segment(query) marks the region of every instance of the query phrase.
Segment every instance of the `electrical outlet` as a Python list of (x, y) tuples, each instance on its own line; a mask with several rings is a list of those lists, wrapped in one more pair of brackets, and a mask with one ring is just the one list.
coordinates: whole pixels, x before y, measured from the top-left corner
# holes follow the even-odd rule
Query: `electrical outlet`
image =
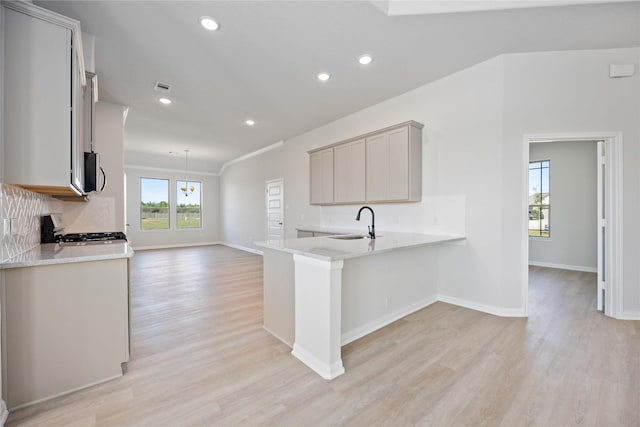
[(14, 236), (19, 234), (18, 219), (16, 218), (11, 218), (10, 221), (10, 225), (11, 235), (13, 235)]

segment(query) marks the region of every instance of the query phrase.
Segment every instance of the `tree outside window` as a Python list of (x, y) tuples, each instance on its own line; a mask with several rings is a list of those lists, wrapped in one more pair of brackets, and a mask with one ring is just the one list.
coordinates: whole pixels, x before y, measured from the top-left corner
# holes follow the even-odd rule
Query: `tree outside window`
[(550, 194), (549, 190), (550, 172), (550, 161), (546, 161), (538, 161), (530, 162), (529, 167), (529, 199), (528, 222), (528, 232), (530, 237), (541, 237), (550, 238)]
[(197, 228), (202, 228), (201, 193), (201, 182), (195, 181), (182, 181), (178, 180), (176, 183), (177, 202), (176, 209), (176, 228), (180, 229)]
[(169, 229), (169, 180), (165, 179), (147, 178), (140, 178), (140, 208), (141, 230), (164, 229)]

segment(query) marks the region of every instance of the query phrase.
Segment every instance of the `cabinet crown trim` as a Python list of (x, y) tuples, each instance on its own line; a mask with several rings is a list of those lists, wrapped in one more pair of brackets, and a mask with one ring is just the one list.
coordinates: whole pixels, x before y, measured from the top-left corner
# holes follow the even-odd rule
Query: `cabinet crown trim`
[(407, 126), (412, 126), (416, 128), (420, 129), (424, 128), (424, 124), (412, 120), (408, 121), (397, 124), (373, 131), (353, 137), (328, 145), (320, 147), (307, 151), (308, 154), (310, 154), (321, 151), (341, 145), (350, 142), (368, 137), (380, 133)]

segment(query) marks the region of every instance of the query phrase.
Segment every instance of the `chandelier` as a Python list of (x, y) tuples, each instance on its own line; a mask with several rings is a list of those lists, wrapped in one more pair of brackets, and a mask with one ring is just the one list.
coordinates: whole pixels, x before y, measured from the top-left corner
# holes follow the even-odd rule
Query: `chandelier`
[(185, 181), (183, 185), (181, 185), (180, 189), (186, 197), (193, 193), (195, 189), (195, 185), (189, 185), (188, 176), (188, 154), (189, 150), (185, 148)]

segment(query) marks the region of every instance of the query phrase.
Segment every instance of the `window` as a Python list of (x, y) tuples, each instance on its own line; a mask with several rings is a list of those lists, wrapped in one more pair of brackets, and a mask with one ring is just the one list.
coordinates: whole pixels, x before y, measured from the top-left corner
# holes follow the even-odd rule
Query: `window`
[(535, 161), (529, 163), (529, 198), (528, 221), (528, 232), (530, 237), (541, 237), (550, 238), (550, 194), (549, 190), (550, 166), (550, 161)]
[(169, 180), (165, 179), (145, 178), (140, 178), (140, 200), (141, 205), (140, 209), (141, 227), (142, 230), (160, 229), (169, 229)]
[(193, 181), (176, 181), (176, 198), (177, 202), (176, 209), (176, 229), (202, 228), (201, 205), (201, 182)]

